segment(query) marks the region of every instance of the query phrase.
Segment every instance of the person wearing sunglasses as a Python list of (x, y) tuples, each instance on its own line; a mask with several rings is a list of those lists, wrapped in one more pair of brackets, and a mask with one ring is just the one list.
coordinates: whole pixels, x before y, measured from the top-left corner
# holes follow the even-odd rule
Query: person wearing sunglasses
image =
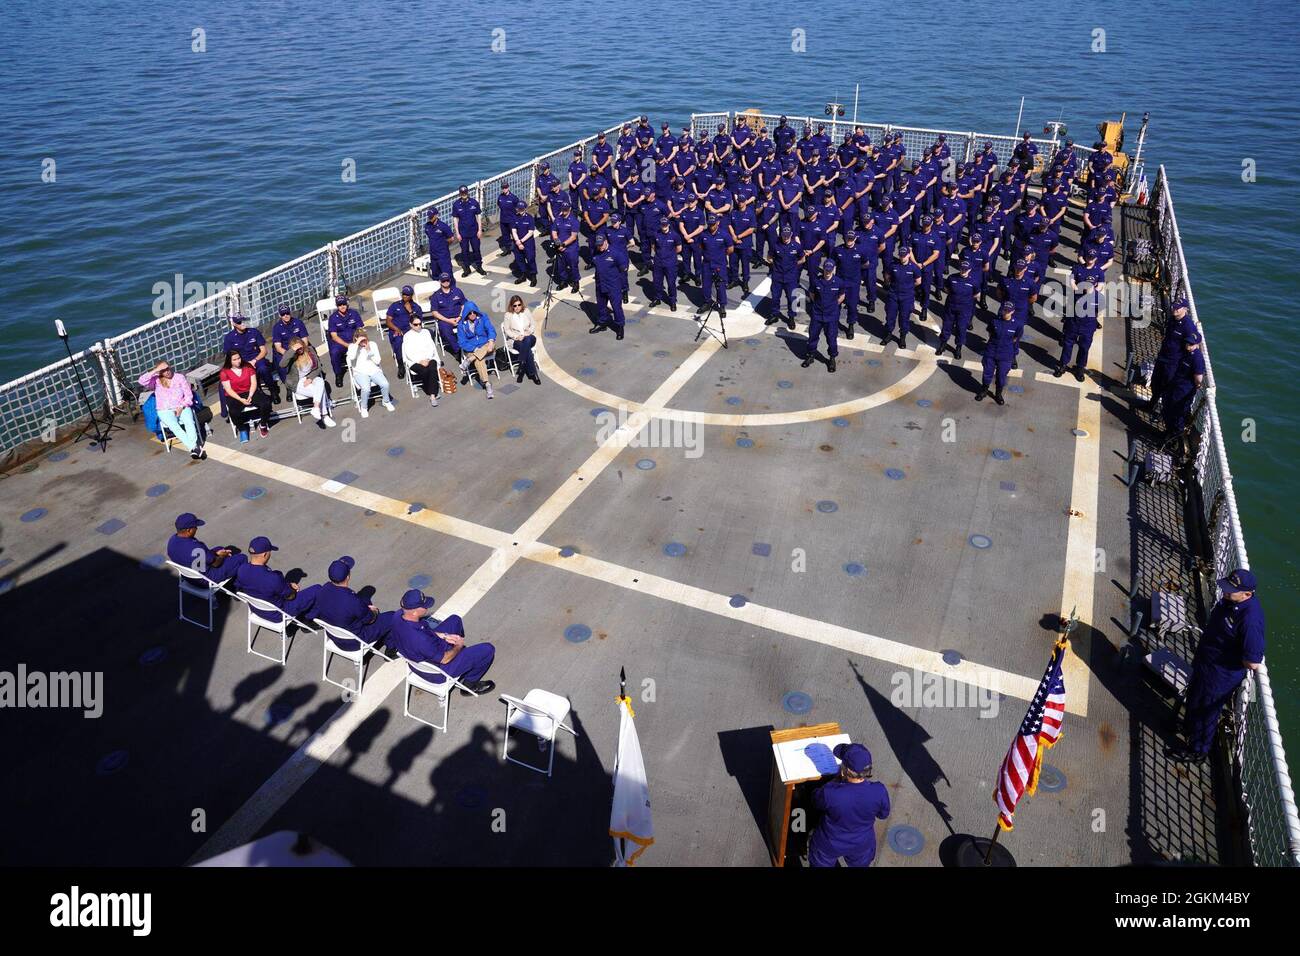
[(152, 369), (139, 377), (139, 385), (153, 392), (158, 418), (171, 434), (176, 437), (189, 452), (193, 460), (205, 460), (207, 456), (201, 447), (202, 441), (200, 429), (194, 414), (193, 405), (194, 398), (191, 386), (185, 376), (176, 374), (174, 368), (166, 361), (161, 361)]
[(431, 407), (438, 407), (439, 369), (434, 340), (431, 333), (424, 325), (423, 316), (416, 315), (411, 318), (409, 330), (401, 337), (402, 358), (414, 381), (429, 398)]

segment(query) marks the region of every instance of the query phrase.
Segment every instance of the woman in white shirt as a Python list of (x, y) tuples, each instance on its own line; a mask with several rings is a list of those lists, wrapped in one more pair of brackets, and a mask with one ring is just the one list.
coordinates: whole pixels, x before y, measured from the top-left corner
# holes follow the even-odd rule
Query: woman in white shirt
[(388, 411), (394, 411), (388, 380), (382, 371), (380, 353), (377, 345), (369, 339), (365, 330), (358, 330), (347, 351), (347, 360), (352, 372), (353, 378), (358, 390), (358, 409), (362, 418), (367, 418), (370, 393), (373, 386), (379, 386), (383, 406)]
[(518, 295), (513, 295), (510, 300), (502, 324), (502, 330), (508, 347), (519, 355), (515, 382), (520, 383), (526, 374), (535, 384), (541, 384), (533, 349), (536, 344), (536, 330), (532, 314), (524, 305), (522, 298)]
[(418, 383), (430, 400), (431, 407), (438, 407), (437, 393), (439, 388), (439, 364), (433, 338), (431, 332), (423, 326), (423, 318), (417, 315), (411, 317), (409, 330), (402, 335), (402, 359), (410, 373), (414, 382)]

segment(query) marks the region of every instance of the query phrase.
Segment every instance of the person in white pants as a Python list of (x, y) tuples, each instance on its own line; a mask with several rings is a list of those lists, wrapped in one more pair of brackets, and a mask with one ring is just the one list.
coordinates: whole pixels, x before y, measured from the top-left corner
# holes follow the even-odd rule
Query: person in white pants
[(373, 385), (380, 388), (382, 403), (385, 409), (390, 412), (394, 410), (389, 383), (381, 367), (381, 356), (377, 345), (369, 339), (365, 330), (358, 330), (347, 351), (347, 360), (352, 372), (353, 378), (358, 390), (358, 409), (362, 418), (367, 418), (370, 392)]
[(302, 338), (294, 337), (289, 340), (288, 345), (280, 360), (281, 365), (287, 367), (294, 379), (293, 392), (294, 398), (312, 402), (312, 414), (321, 428), (333, 427), (337, 424), (330, 414), (331, 406), (328, 390), (316, 352)]

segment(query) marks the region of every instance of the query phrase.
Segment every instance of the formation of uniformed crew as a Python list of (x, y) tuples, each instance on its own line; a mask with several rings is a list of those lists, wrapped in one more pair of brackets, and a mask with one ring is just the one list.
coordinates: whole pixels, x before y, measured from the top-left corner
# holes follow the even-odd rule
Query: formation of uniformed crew
[(392, 651), (408, 662), (433, 664), (477, 694), (489, 693), (496, 685), (484, 677), (494, 661), (495, 649), (491, 643), (466, 644), (463, 620), (456, 614), (437, 622), (428, 615), (435, 601), (416, 588), (405, 591), (396, 610), (383, 611), (352, 589), (351, 574), (356, 562), (349, 556), (340, 557), (328, 566), (326, 583), (301, 587), (297, 581), (270, 566), (271, 554), (279, 549), (265, 535), (252, 538), (245, 553), (232, 546), (210, 548), (196, 536), (205, 522), (187, 511), (175, 519), (175, 532), (167, 542), (166, 555), (173, 563), (196, 570), (215, 583), (269, 603), (291, 618), (308, 625), (318, 620), (349, 632), (353, 637), (334, 636), (333, 643), (346, 652), (359, 650), (363, 644), (379, 651)]

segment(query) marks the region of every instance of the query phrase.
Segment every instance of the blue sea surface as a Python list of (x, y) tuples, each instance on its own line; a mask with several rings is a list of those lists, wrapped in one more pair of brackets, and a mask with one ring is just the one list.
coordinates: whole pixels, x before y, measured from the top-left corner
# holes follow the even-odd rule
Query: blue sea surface
[[(1201, 321), (1207, 326), (1247, 542), (1271, 623), (1269, 663), (1285, 726), (1300, 755), (1300, 652), (1297, 648), (1296, 467), (1300, 459), (1300, 398), (1295, 387), (1300, 118), (1294, 71), (1300, 40), (1295, 2), (1107, 2), (1084, 4), (877, 4), (831, 0), (813, 5), (769, 2), (506, 3), (234, 2), (184, 4), (7, 0), (0, 12), (0, 105), (6, 135), (0, 169), (0, 382), (59, 357), (52, 319), (64, 318), (78, 347), (148, 322), (160, 292), (179, 274), (188, 282), (236, 282), (435, 197), (642, 112), (679, 128), (691, 113), (749, 108), (814, 116), (833, 98), (852, 108), (855, 84), (861, 84), (858, 113), (863, 121), (1012, 134), (1022, 96), (1027, 130), (1062, 117), (1077, 140), (1088, 144), (1097, 122), (1127, 113), (1130, 149), (1143, 111), (1152, 113), (1146, 156), (1169, 170)], [(342, 165), (355, 160), (356, 182), (344, 182)], [(55, 182), (41, 180), (45, 160), (55, 162)], [(1242, 181), (1246, 160), (1256, 169), (1255, 182)], [(198, 29), (207, 49), (193, 52)]]

